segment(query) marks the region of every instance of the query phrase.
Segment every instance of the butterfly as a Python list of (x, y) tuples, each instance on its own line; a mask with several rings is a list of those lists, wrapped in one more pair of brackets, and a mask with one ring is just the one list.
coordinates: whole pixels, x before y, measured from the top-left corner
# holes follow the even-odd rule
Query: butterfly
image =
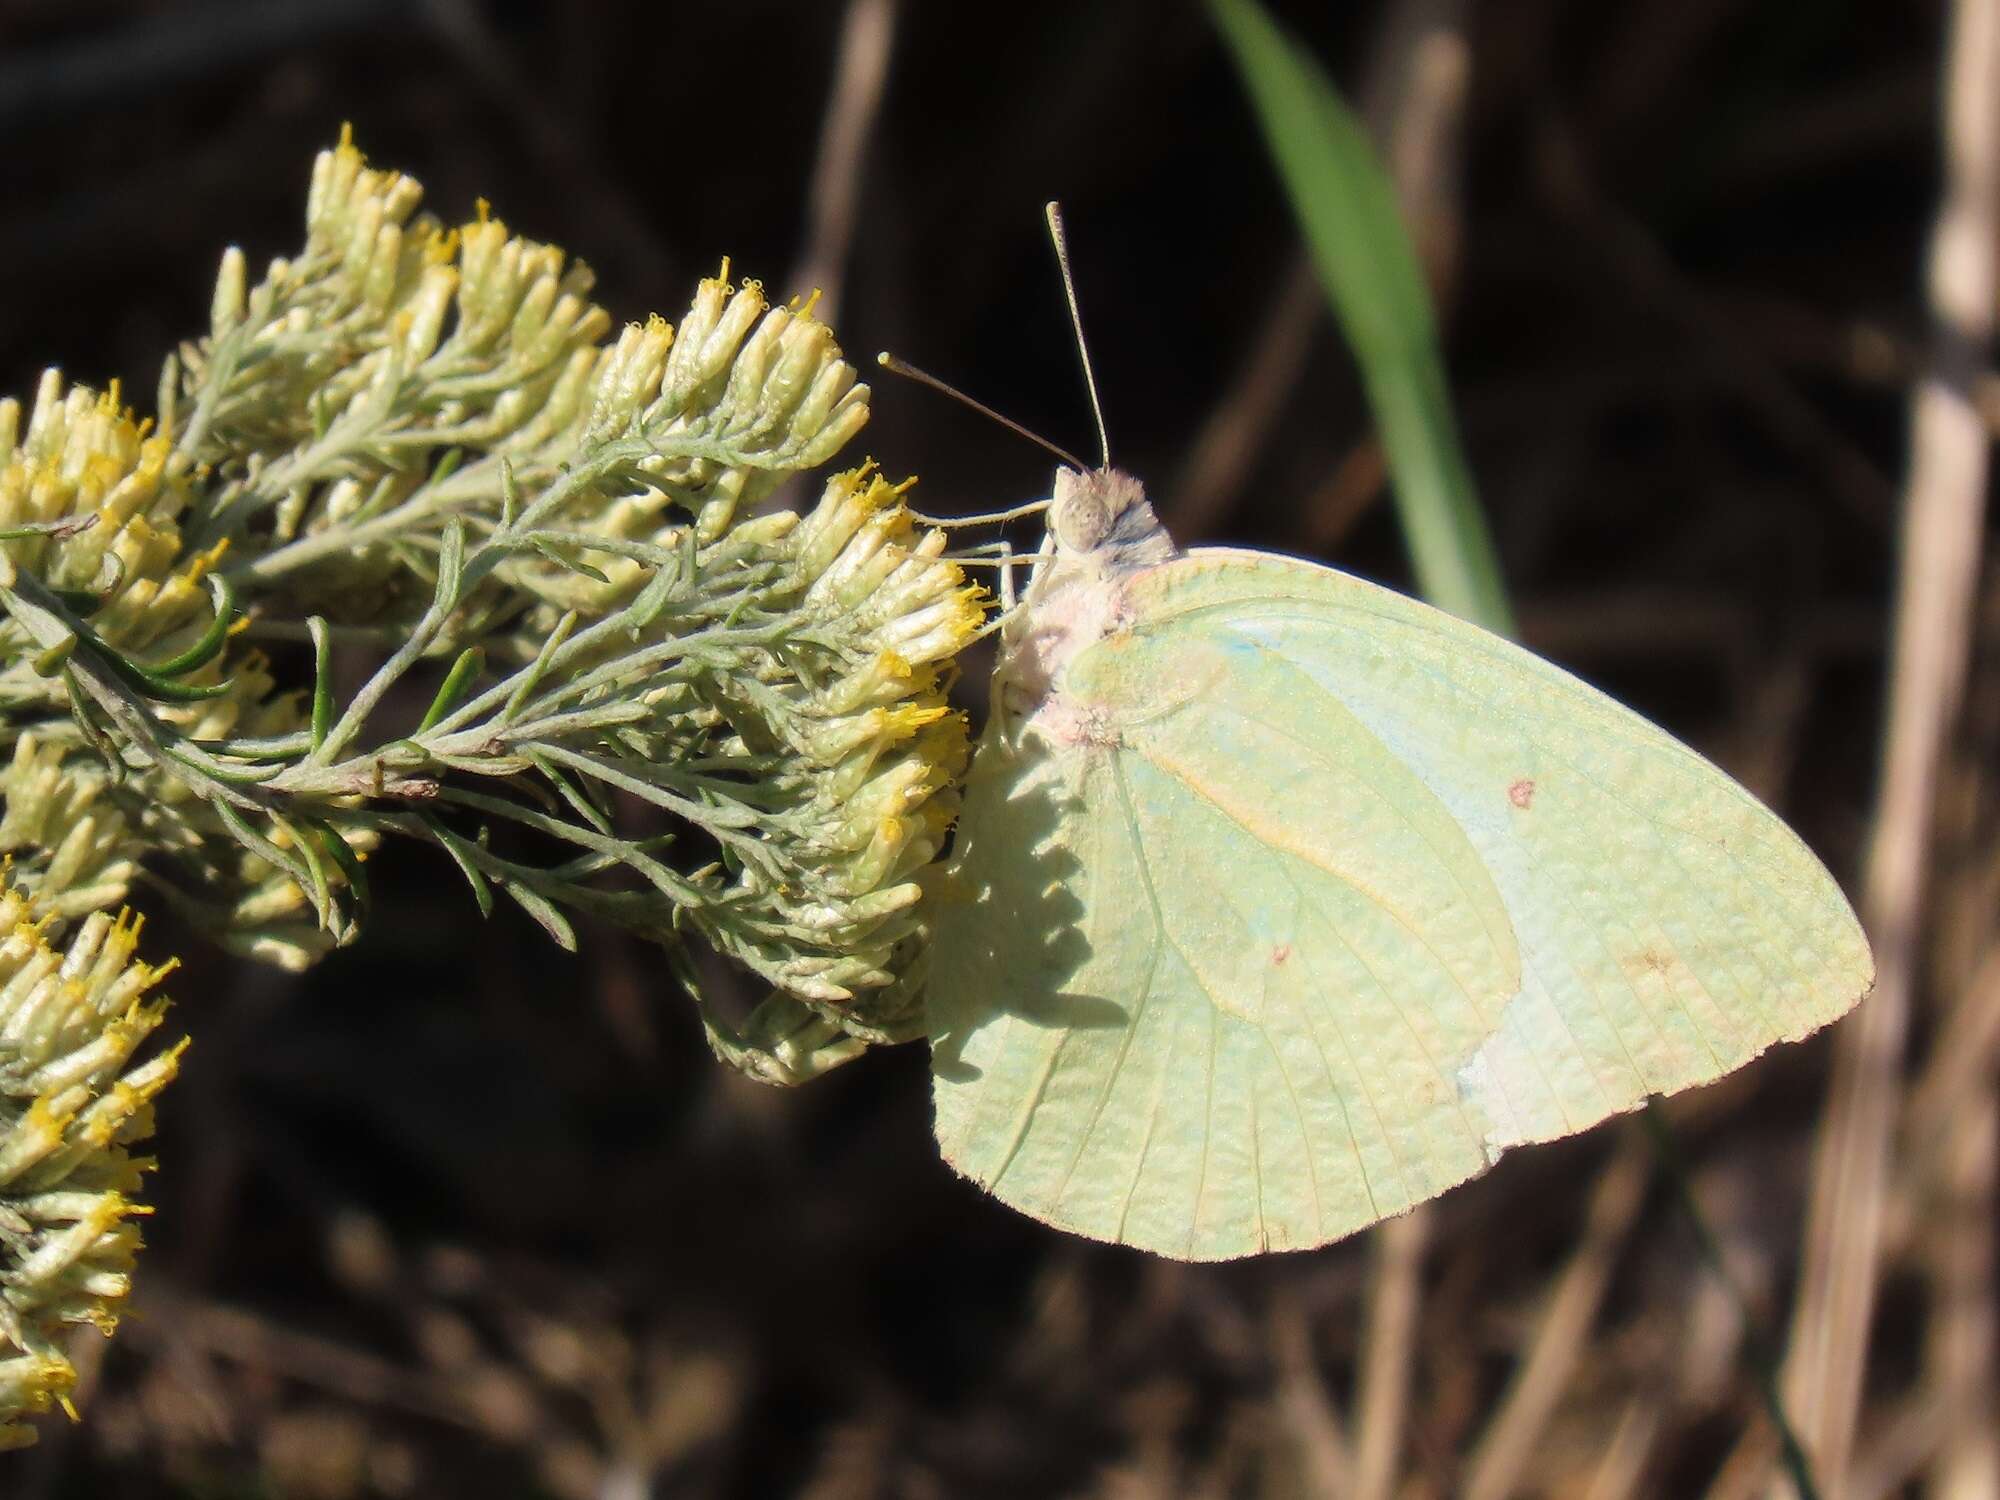
[(1263, 551), (1176, 547), (1134, 478), (1107, 465), (1056, 472), (1041, 553), (1001, 632), (988, 719), (969, 770), (953, 849), (931, 892), (935, 924), (927, 986), (936, 1136), (948, 1164), (1014, 1208), (1069, 1232), (1193, 1261), (1318, 1246), (1375, 1224), (1484, 1171), (1509, 1147), (1571, 1135), (1656, 1096), (1706, 1083), (1843, 1015), (1873, 983), (1870, 948), (1841, 889), (1788, 827), (1722, 771), (1636, 714), (1513, 642), (1332, 567)]

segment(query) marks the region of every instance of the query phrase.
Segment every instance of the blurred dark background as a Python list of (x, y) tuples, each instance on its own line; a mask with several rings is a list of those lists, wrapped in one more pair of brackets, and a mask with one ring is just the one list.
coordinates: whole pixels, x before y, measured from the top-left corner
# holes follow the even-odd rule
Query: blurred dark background
[[(879, 1052), (805, 1090), (772, 1094), (724, 1073), (656, 960), (600, 931), (573, 960), (505, 913), (484, 924), (454, 875), (420, 851), (388, 850), (366, 941), (298, 979), (195, 953), (171, 988), (195, 1045), (162, 1108), (156, 1202), (133, 1315), (88, 1371), (81, 1426), (47, 1422), (39, 1449), (0, 1460), (0, 1494), (31, 1496), (1265, 1496), (1339, 1492), (1377, 1250), (1366, 1237), (1313, 1255), (1192, 1269), (1075, 1241), (1016, 1217), (951, 1177), (931, 1148), (923, 1049)], [(782, 294), (827, 286), (834, 328), (858, 366), (886, 346), (1073, 449), (1092, 432), (1040, 205), (1062, 199), (1116, 461), (1144, 477), (1183, 541), (1231, 539), (1316, 556), (1405, 587), (1408, 577), (1353, 366), (1317, 296), (1245, 100), (1201, 8), (1183, 3), (489, 0), (152, 3), (4, 0), (0, 24), (0, 387), (26, 395), (44, 364), (148, 403), (162, 356), (206, 324), (209, 282), (228, 242), (260, 262), (298, 247), (310, 158), (349, 121), (372, 160), (413, 173), (448, 220), (486, 196), (511, 226), (589, 259), (614, 316), (673, 318), (723, 255)], [(1924, 348), (1923, 253), (1935, 203), (1942, 6), (1834, 0), (1277, 4), (1383, 140), (1435, 287), (1465, 439), (1530, 643), (1692, 740), (1781, 808), (1844, 880), (1856, 872), (1874, 788), (1909, 382)], [(1456, 1494), (1561, 1273), (1594, 1249), (1603, 1275), (1514, 1490), (1545, 1494), (1713, 1494), (1758, 1435), (1737, 1306), (1705, 1279), (1685, 1228), (1617, 1126), (1519, 1155), (1441, 1204), (1420, 1274), (1402, 1495)], [(1761, 1320), (1783, 1324), (1828, 1046), (1788, 1048), (1679, 1111), (1692, 1171)], [(925, 390), (881, 377), (862, 448), (942, 513), (1011, 504), (1046, 491), (1048, 457)], [(830, 158), (821, 148), (844, 46), (853, 64)], [(1882, 1358), (1917, 1360), (1908, 1332)]]

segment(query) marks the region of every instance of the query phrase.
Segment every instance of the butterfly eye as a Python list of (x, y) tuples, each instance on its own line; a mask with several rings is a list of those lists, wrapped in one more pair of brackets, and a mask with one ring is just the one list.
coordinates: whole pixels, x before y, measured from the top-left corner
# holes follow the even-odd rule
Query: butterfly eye
[(1077, 486), (1061, 497), (1052, 511), (1051, 520), (1057, 541), (1066, 549), (1077, 551), (1092, 551), (1104, 542), (1111, 529), (1111, 515), (1102, 498), (1089, 488)]

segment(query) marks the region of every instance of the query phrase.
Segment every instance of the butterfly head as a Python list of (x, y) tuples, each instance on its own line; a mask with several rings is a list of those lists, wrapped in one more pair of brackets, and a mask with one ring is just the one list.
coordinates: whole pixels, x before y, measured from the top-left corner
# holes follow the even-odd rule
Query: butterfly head
[(1111, 546), (1120, 549), (1163, 533), (1138, 480), (1119, 470), (1107, 467), (1088, 471), (1066, 467), (1057, 470), (1048, 513), (1048, 527), (1061, 553), (1089, 555)]

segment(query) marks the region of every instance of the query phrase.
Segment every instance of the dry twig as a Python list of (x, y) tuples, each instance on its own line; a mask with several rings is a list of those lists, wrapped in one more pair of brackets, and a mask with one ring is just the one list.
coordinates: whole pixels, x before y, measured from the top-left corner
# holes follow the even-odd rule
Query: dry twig
[(1552, 1282), (1544, 1311), (1513, 1381), (1471, 1455), (1463, 1494), (1470, 1500), (1503, 1500), (1518, 1492), (1526, 1468), (1577, 1363), (1596, 1316), (1615, 1258), (1642, 1204), (1650, 1160), (1644, 1145), (1635, 1134), (1628, 1136), (1598, 1180), (1591, 1198), (1585, 1227), (1570, 1258)]
[(1834, 1078), (1815, 1166), (1812, 1202), (1785, 1386), (1786, 1402), (1815, 1455), (1828, 1494), (1841, 1495), (1853, 1445), (1880, 1265), (1892, 1132), (1900, 1104), (1904, 1041), (1915, 978), (1939, 764), (1965, 682), (1988, 466), (1988, 436), (1970, 395), (1976, 360), (1993, 331), (2000, 196), (2000, 0), (1956, 0), (1947, 52), (1944, 133), (1946, 184), (1932, 247), (1928, 289), (1936, 325), (1928, 372), (1912, 396), (1911, 447), (1880, 800), (1863, 884), (1862, 910), (1879, 961), (1876, 991), (1839, 1030)]
[(881, 105), (896, 28), (897, 0), (849, 0), (842, 26), (834, 83), (824, 118), (810, 192), (810, 228), (806, 250), (791, 280), (795, 288), (820, 292), (817, 316), (832, 323), (840, 302), (855, 225), (866, 146)]
[(1429, 1215), (1419, 1209), (1383, 1225), (1374, 1236), (1375, 1261), (1363, 1337), (1356, 1426), (1357, 1463), (1352, 1494), (1356, 1500), (1385, 1500), (1393, 1494), (1401, 1456), (1412, 1359), (1415, 1348), (1423, 1255), (1429, 1232)]

